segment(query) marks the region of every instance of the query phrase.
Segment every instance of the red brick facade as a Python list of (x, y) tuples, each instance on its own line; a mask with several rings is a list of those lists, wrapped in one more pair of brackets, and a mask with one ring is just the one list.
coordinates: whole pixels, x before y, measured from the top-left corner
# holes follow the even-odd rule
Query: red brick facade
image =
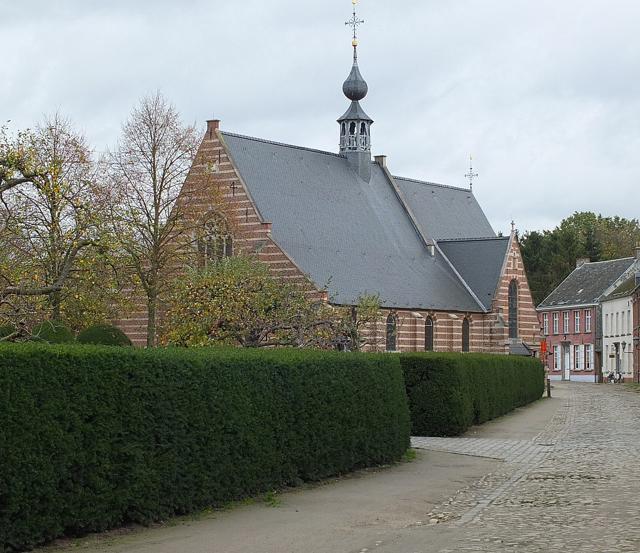
[[(194, 163), (181, 192), (179, 203), (195, 220), (203, 219), (211, 212), (222, 208), (232, 230), (234, 254), (253, 254), (269, 265), (273, 274), (283, 279), (309, 283), (305, 274), (271, 237), (271, 222), (263, 219), (251, 197), (241, 175), (232, 162), (218, 128), (219, 121), (210, 121)], [(510, 347), (508, 316), (509, 311), (508, 298), (510, 282), (516, 280), (518, 287), (518, 337), (536, 349), (539, 343), (539, 325), (528, 284), (517, 238), (513, 235), (490, 313), (431, 312), (417, 310), (393, 310), (397, 317), (397, 348), (401, 351), (423, 351), (425, 347), (425, 324), (429, 316), (434, 322), (434, 351), (463, 351), (463, 323), (466, 317), (470, 323), (469, 350), (475, 352), (508, 353)], [(117, 322), (137, 345), (144, 345), (146, 334), (146, 313), (143, 302), (138, 302), (138, 308)], [(375, 344), (370, 348), (382, 351), (386, 349), (387, 318), (390, 310), (383, 310), (383, 314), (374, 328), (369, 329), (370, 340)], [(318, 296), (326, 299), (326, 293), (318, 291)]]
[(544, 361), (552, 380), (572, 380), (593, 382), (598, 381), (601, 363), (600, 354), (596, 351), (599, 310), (594, 306), (579, 306), (574, 308), (545, 310), (539, 314), (541, 327), (547, 343), (547, 356)]

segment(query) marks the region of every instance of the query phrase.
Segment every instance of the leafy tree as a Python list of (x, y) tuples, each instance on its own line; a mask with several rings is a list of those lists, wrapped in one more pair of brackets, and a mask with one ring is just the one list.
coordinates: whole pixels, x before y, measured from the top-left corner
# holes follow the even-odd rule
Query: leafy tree
[(97, 244), (100, 238), (100, 216), (103, 212), (103, 194), (96, 178), (96, 167), (89, 148), (83, 136), (74, 130), (70, 122), (57, 114), (31, 130), (23, 131), (11, 138), (5, 130), (1, 133), (0, 148), (0, 310), (0, 317), (16, 326), (16, 335), (24, 334), (39, 319), (62, 320), (65, 298), (71, 280), (79, 278), (74, 272), (89, 246)]
[(195, 127), (182, 125), (178, 111), (159, 93), (142, 99), (123, 126), (121, 139), (116, 149), (108, 155), (109, 174), (113, 192), (112, 200), (113, 222), (119, 253), (133, 272), (144, 293), (148, 315), (147, 346), (152, 347), (156, 345), (157, 316), (160, 299), (168, 292), (169, 276), (191, 238), (188, 227), (184, 224), (186, 213), (182, 206), (177, 204), (178, 195), (194, 160), (198, 144)]
[(373, 296), (364, 298), (360, 303), (361, 314), (350, 308), (335, 308), (320, 300), (312, 299), (311, 289), (279, 280), (270, 275), (267, 265), (250, 258), (228, 258), (200, 270), (193, 270), (179, 279), (175, 290), (168, 303), (168, 310), (165, 322), (164, 343), (181, 346), (232, 345), (247, 347), (272, 347), (276, 346), (358, 349), (365, 343), (361, 332), (365, 324), (375, 319), (379, 310), (377, 299)]
[(592, 261), (601, 261), (632, 256), (636, 245), (640, 243), (640, 226), (637, 220), (631, 220), (618, 217), (604, 217), (591, 212), (578, 212), (562, 221), (555, 229), (541, 232), (535, 231), (526, 233), (521, 241), (522, 254), (535, 303), (539, 303), (573, 271), (579, 258), (588, 258)]

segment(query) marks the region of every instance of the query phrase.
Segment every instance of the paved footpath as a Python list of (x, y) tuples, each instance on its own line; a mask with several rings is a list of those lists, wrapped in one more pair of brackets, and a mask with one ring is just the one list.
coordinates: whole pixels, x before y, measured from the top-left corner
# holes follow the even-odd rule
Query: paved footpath
[(546, 399), (503, 418), (473, 429), (462, 438), (414, 438), (413, 445), (419, 450), (417, 461), (378, 471), (365, 472), (323, 485), (282, 494), (277, 509), (258, 504), (199, 519), (120, 535), (109, 535), (68, 544), (54, 550), (100, 553), (386, 553), (530, 552), (595, 553), (640, 552), (640, 395), (616, 385), (555, 384), (553, 400)]

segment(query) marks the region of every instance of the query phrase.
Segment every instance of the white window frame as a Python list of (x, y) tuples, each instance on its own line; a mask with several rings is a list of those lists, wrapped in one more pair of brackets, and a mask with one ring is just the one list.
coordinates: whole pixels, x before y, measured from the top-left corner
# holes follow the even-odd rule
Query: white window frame
[(574, 311), (574, 333), (577, 334), (581, 333), (581, 314), (579, 310), (575, 310), (577, 311)]
[(590, 371), (594, 370), (593, 369), (593, 346), (592, 344), (588, 344), (586, 345), (585, 346), (585, 370)]
[(554, 356), (554, 370), (559, 371), (561, 370), (560, 347), (559, 345), (555, 345), (553, 346)]
[(553, 314), (553, 331), (554, 335), (558, 335), (559, 333), (559, 313), (555, 312)]
[(550, 335), (549, 334), (549, 318), (548, 313), (544, 313), (543, 316), (543, 334), (546, 336)]
[(592, 322), (592, 317), (591, 310), (589, 310), (591, 309), (585, 310), (585, 333), (590, 333), (592, 330), (591, 326)]
[(570, 326), (570, 313), (569, 311), (565, 311), (564, 313), (563, 311), (563, 334), (569, 334)]
[(577, 372), (582, 370), (582, 353), (581, 355), (582, 346), (580, 345), (574, 345), (574, 368)]

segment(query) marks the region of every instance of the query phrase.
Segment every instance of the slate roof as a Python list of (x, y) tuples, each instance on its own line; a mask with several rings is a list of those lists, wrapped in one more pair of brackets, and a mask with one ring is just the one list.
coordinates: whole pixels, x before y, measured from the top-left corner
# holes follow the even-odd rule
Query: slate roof
[(483, 304), (487, 310), (491, 309), (491, 304), (497, 290), (504, 260), (507, 254), (510, 238), (505, 237), (441, 241), (437, 243), (455, 267)]
[[(327, 287), (332, 303), (348, 305), (355, 303), (362, 293), (378, 293), (385, 307), (480, 312), (484, 310), (439, 251), (432, 257), (381, 167), (373, 162), (371, 181), (366, 183), (350, 167), (346, 158), (336, 154), (277, 143), (224, 132), (221, 136), (258, 209), (265, 220), (273, 223), (272, 237), (318, 287)], [(468, 213), (471, 225), (465, 231), (474, 230), (493, 233), (485, 218)], [(466, 197), (470, 192), (446, 192), (440, 195), (450, 197)], [(476, 210), (477, 201), (464, 200), (472, 212)], [(435, 212), (443, 207), (441, 201), (430, 211)], [(466, 209), (460, 209), (454, 216), (461, 218)], [(449, 225), (442, 234), (450, 235), (453, 229)], [(428, 198), (432, 198), (429, 188), (423, 188)], [(478, 275), (478, 281), (484, 282), (485, 275)], [(417, 200), (420, 206), (429, 202)], [(437, 228), (429, 221), (429, 228)], [(444, 214), (439, 220), (447, 221)]]
[(537, 309), (547, 309), (566, 306), (593, 305), (599, 303), (603, 295), (635, 262), (635, 258), (625, 258), (608, 261), (587, 263), (577, 268), (539, 305)]
[(471, 190), (399, 177), (393, 178), (403, 193), (409, 205), (430, 238), (437, 240), (446, 239), (462, 239), (496, 237), (495, 233)]
[(635, 291), (639, 287), (637, 283), (636, 274), (627, 279), (610, 293), (601, 299), (605, 301), (613, 300), (629, 296), (631, 296)]

